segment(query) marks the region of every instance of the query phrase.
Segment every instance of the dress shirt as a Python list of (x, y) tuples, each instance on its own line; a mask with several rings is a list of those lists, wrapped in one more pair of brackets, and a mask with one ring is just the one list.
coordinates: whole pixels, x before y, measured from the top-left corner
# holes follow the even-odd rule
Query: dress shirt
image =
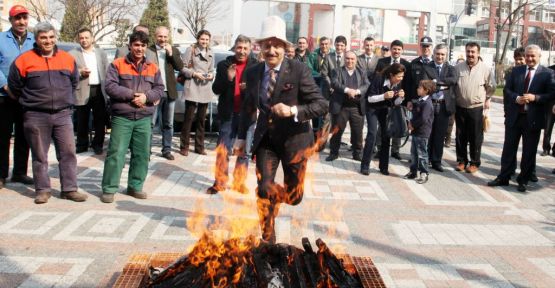
[(164, 84), (165, 90), (163, 91), (167, 91), (166, 74), (165, 68), (166, 56), (166, 52), (165, 48), (162, 47), (157, 44), (155, 45), (157, 54), (158, 61), (158, 65), (161, 75), (162, 80)]
[(83, 50), (82, 51), (82, 52), (86, 67), (90, 70), (89, 79), (89, 85), (99, 85), (100, 83), (100, 79), (98, 65), (95, 51), (94, 49), (90, 52)]

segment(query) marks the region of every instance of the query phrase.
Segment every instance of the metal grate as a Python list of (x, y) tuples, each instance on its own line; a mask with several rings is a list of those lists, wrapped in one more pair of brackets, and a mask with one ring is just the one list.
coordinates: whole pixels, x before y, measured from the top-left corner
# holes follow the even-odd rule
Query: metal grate
[[(165, 252), (163, 253), (138, 253), (131, 256), (123, 269), (123, 271), (114, 284), (113, 288), (137, 288), (142, 287), (143, 281), (146, 280), (146, 272), (149, 266), (158, 267), (166, 267), (185, 254), (178, 252)], [(370, 257), (359, 257), (347, 255), (338, 255), (343, 261), (343, 265), (348, 272), (358, 276), (362, 283), (364, 288), (385, 288), (386, 286), (381, 277), (376, 267)]]

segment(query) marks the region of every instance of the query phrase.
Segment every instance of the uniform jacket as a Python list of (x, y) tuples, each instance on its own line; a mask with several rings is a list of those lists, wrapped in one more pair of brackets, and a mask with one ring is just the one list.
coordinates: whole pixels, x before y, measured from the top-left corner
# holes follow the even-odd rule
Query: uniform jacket
[(20, 49), (19, 45), (13, 35), (12, 31), (8, 30), (0, 33), (0, 97), (7, 95), (3, 88), (8, 82), (8, 76), (10, 69), (10, 67), (13, 62), (18, 56), (27, 51), (32, 49), (35, 42), (33, 33), (28, 31), (27, 35), (22, 47)]
[[(536, 100), (527, 104), (527, 116), (528, 128), (538, 130), (546, 127), (546, 109), (549, 102), (555, 98), (555, 86), (554, 71), (543, 66), (539, 65), (531, 82), (529, 88), (528, 93), (535, 95)], [(519, 113), (520, 105), (516, 103), (516, 98), (524, 94), (524, 90), (527, 68), (526, 64), (513, 68), (512, 72), (507, 79), (505, 87), (503, 91), (505, 99), (507, 99), (506, 106), (505, 124), (507, 128), (511, 128), (516, 125)]]
[[(106, 92), (110, 98), (112, 115), (126, 118), (132, 120), (138, 120), (152, 115), (154, 111), (154, 103), (162, 97), (164, 93), (164, 87), (160, 72), (157, 65), (145, 58), (142, 63), (137, 66), (130, 61), (130, 54), (126, 57), (122, 58), (118, 58), (111, 63), (108, 69), (106, 77)], [(147, 99), (145, 107), (141, 108), (134, 106), (131, 102), (138, 91), (146, 94)]]
[(410, 79), (409, 90), (404, 91), (407, 93), (407, 101), (418, 100), (419, 96), (417, 94), (417, 89), (421, 80), (431, 80), (437, 78), (433, 76), (437, 75), (434, 70), (429, 64), (434, 62), (430, 61), (428, 64), (424, 64), (422, 56), (419, 56), (410, 62)]
[(70, 54), (55, 47), (52, 57), (43, 57), (35, 43), (35, 48), (20, 55), (13, 63), (10, 69), (8, 81), (9, 88), (19, 99), (19, 103), (27, 110), (50, 112), (56, 112), (73, 106), (75, 102), (75, 98), (74, 93), (78, 84), (79, 76), (76, 64), (74, 59)]
[(245, 140), (247, 131), (258, 110), (262, 112), (258, 116), (252, 148), (254, 156), (264, 135), (268, 134), (269, 139), (275, 146), (284, 148), (285, 159), (293, 159), (294, 155), (311, 146), (314, 140), (311, 125), (308, 120), (325, 114), (328, 109), (328, 103), (322, 96), (312, 77), (308, 66), (295, 60), (284, 59), (281, 65), (275, 88), (270, 100), (270, 105), (281, 103), (291, 106), (298, 106), (297, 122), (293, 117), (285, 118), (274, 117), (267, 112), (260, 102), (260, 97), (266, 97), (260, 93), (264, 77), (265, 63), (261, 62), (245, 71), (247, 88), (246, 95), (243, 105), (238, 137)]
[[(96, 55), (97, 67), (99, 74), (100, 84), (103, 96), (107, 99), (107, 96), (105, 92), (105, 84), (106, 72), (108, 67), (108, 63), (107, 56), (103, 49), (95, 47), (94, 51)], [(76, 91), (76, 100), (75, 105), (79, 106), (88, 104), (89, 99), (90, 95), (89, 82), (89, 77), (80, 77), (80, 81)], [(83, 51), (81, 47), (73, 49), (69, 52), (75, 59), (78, 69), (86, 67), (86, 64), (82, 52)]]
[[(348, 77), (348, 73), (346, 67), (341, 67), (341, 68), (333, 70), (331, 74), (333, 92), (330, 98), (330, 105), (329, 112), (332, 114), (336, 114), (340, 113), (344, 101), (348, 96), (344, 92), (346, 85), (346, 77)], [(358, 88), (361, 92), (359, 99), (362, 116), (365, 114), (365, 95), (369, 86), (368, 78), (363, 70), (355, 69), (354, 74), (357, 80), (358, 84)]]
[(160, 69), (165, 69), (166, 85), (166, 91), (167, 89), (169, 99), (174, 100), (177, 98), (177, 82), (176, 78), (175, 71), (181, 71), (184, 66), (180, 53), (178, 49), (172, 46), (172, 56), (169, 56), (166, 52), (165, 66), (160, 68), (157, 55), (156, 49), (156, 45), (151, 45), (148, 50), (152, 51), (156, 56), (154, 61)]
[[(211, 87), (212, 81), (208, 80), (203, 81), (192, 77), (193, 72), (214, 74), (214, 58), (213, 51), (209, 48), (204, 55), (201, 53), (201, 49), (196, 45), (195, 45), (188, 48), (181, 56), (184, 64), (183, 73), (186, 79), (185, 84), (185, 100), (201, 103), (207, 103), (212, 101), (213, 93)], [(192, 63), (192, 67), (188, 67), (190, 62)], [(192, 47), (194, 47), (193, 53), (191, 53)]]
[[(228, 81), (227, 70), (232, 64), (237, 63), (234, 54), (219, 62), (217, 66), (217, 73), (211, 90), (218, 96), (218, 116), (221, 121), (229, 121), (233, 113), (235, 88), (235, 77), (232, 81)], [(241, 82), (245, 82), (247, 69), (257, 64), (257, 59), (248, 56), (246, 66), (241, 78)], [(241, 98), (244, 99), (244, 91), (241, 91)]]
[(442, 65), (442, 68), (439, 76), (437, 75), (436, 64), (432, 61), (429, 65), (432, 70), (433, 68), (433, 79), (436, 79), (436, 84), (440, 90), (442, 89), (446, 106), (446, 110), (451, 114), (455, 113), (456, 107), (455, 93), (457, 82), (459, 77), (458, 72), (455, 67), (447, 63), (447, 62)]

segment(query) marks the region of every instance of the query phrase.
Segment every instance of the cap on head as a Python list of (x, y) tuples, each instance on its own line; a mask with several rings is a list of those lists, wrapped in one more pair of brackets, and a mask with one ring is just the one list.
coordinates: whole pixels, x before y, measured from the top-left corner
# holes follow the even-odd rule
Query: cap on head
[(286, 47), (294, 44), (290, 43), (292, 42), (287, 41), (286, 34), (286, 25), (284, 21), (280, 17), (276, 16), (270, 16), (265, 18), (262, 24), (262, 29), (260, 37), (257, 41), (259, 43), (272, 39), (276, 39), (284, 43)]
[(431, 37), (427, 36), (425, 36), (421, 38), (420, 43), (421, 46), (429, 46), (433, 45), (433, 41), (432, 41)]
[(20, 5), (13, 5), (9, 11), (9, 17), (14, 17), (21, 14), (29, 14), (29, 12), (24, 6)]

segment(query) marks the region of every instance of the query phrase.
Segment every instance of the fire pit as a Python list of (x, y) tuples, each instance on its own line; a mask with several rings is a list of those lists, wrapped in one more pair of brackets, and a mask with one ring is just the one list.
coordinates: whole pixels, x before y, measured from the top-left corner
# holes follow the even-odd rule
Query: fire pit
[(354, 257), (347, 255), (336, 257), (322, 240), (318, 239), (316, 243), (317, 249), (313, 249), (307, 238), (303, 238), (302, 242), (304, 250), (285, 244), (272, 244), (256, 241), (253, 236), (245, 239), (232, 239), (217, 243), (208, 236), (203, 236), (188, 255), (178, 253), (134, 254), (125, 266), (122, 274), (117, 280), (114, 287), (247, 287), (304, 287), (331, 288), (386, 287), (371, 259), (367, 257)]

